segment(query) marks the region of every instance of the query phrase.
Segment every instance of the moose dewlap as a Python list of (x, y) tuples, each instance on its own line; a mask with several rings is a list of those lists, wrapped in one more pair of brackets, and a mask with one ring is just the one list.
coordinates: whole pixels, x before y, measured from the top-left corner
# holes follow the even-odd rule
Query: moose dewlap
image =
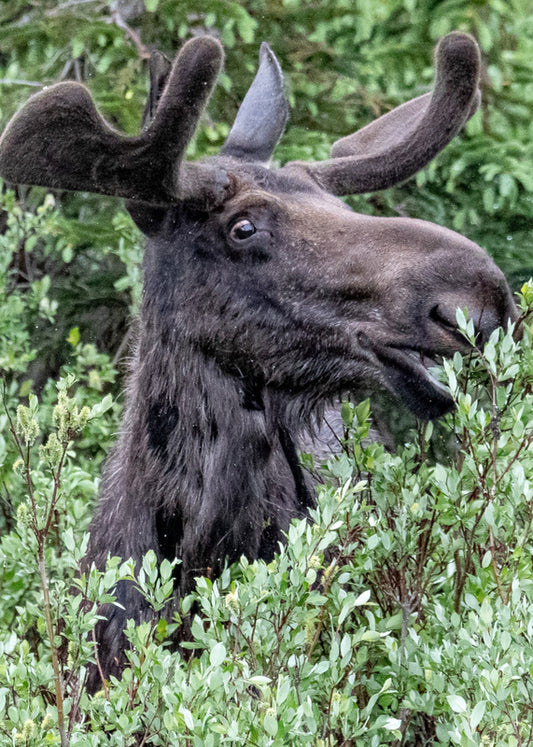
[[(305, 515), (314, 498), (298, 462), (298, 445), (328, 403), (370, 381), (379, 381), (422, 418), (435, 418), (453, 407), (448, 392), (427, 373), (433, 359), (467, 349), (454, 323), (456, 307), (468, 308), (481, 343), (498, 326), (517, 316), (504, 276), (480, 247), (451, 231), (419, 220), (369, 217), (352, 212), (338, 196), (384, 189), (421, 170), (454, 136), (478, 107), (479, 52), (471, 36), (452, 32), (437, 47), (434, 91), (408, 102), (333, 145), (331, 159), (318, 163), (292, 162), (274, 171), (267, 164), (288, 119), (281, 68), (267, 44), (262, 44), (259, 70), (219, 156), (187, 164), (184, 155), (223, 62), (222, 46), (210, 37), (188, 41), (172, 65), (162, 54), (154, 54), (151, 64), (151, 89), (140, 136), (122, 137), (101, 118), (87, 89), (77, 83), (60, 83), (31, 98), (8, 125), (0, 141), (0, 176), (11, 182), (115, 195), (126, 198), (130, 214), (147, 237), (143, 297), (121, 431), (104, 471), (100, 499), (93, 521), (87, 562), (103, 567), (109, 554), (139, 560), (151, 548), (160, 559), (177, 557), (176, 596), (190, 589), (197, 574), (219, 571), (226, 559), (272, 557), (292, 518)], [(118, 606), (108, 606), (96, 631), (99, 663), (106, 678), (124, 667), (125, 619), (145, 620), (153, 614), (131, 583), (117, 588)], [(97, 689), (100, 675), (94, 667), (89, 686)]]

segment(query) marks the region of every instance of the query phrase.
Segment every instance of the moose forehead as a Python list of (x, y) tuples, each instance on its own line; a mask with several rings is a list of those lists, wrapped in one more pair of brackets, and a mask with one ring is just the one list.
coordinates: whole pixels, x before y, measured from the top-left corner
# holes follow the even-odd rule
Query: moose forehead
[(299, 168), (291, 168), (290, 165), (280, 169), (273, 169), (256, 162), (248, 162), (233, 158), (222, 156), (215, 156), (208, 160), (214, 167), (224, 172), (229, 183), (228, 195), (232, 197), (246, 192), (246, 190), (263, 189), (270, 193), (283, 195), (294, 194), (326, 194), (312, 176)]

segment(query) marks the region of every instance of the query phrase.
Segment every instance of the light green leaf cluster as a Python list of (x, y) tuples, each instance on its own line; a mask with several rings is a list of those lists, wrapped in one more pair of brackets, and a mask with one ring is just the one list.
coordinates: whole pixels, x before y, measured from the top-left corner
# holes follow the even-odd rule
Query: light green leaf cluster
[[(61, 611), (55, 641), (68, 641), (66, 672), (75, 672), (63, 706), (78, 701), (81, 718), (74, 718), (71, 744), (124, 743), (142, 733), (163, 744), (213, 745), (247, 743), (267, 745), (338, 743), (349, 739), (377, 747), (424, 734), (436, 744), (467, 745), (506, 744), (528, 736), (533, 695), (530, 685), (530, 653), (533, 643), (533, 572), (531, 568), (533, 499), (533, 359), (528, 317), (519, 341), (512, 328), (495, 334), (484, 349), (446, 362), (441, 375), (451, 383), (458, 408), (447, 424), (451, 446), (446, 460), (435, 461), (429, 456), (435, 439), (442, 438), (442, 429), (425, 429), (394, 454), (368, 441), (370, 410), (367, 402), (342, 407), (348, 435), (344, 453), (328, 465), (329, 486), (322, 487), (312, 518), (291, 524), (285, 545), (271, 563), (243, 559), (217, 579), (199, 578), (195, 593), (176, 601), (173, 592), (175, 565), (149, 552), (139, 566), (113, 558), (103, 573), (92, 569), (76, 574), (88, 541), (78, 521), (80, 506), (75, 493), (94, 496), (94, 484), (76, 468), (74, 452), (65, 468), (60, 536), (48, 549), (54, 605)], [(42, 694), (53, 682), (49, 650), (43, 638), (34, 651), (24, 639), (30, 620), (44, 634), (39, 588), (28, 571), (36, 563), (31, 521), (21, 516), (20, 524), (0, 543), (7, 593), (18, 597), (18, 615), (0, 638), (7, 664), (0, 668), (0, 701), (6, 733), (29, 733), (26, 721), (35, 723), (28, 744), (57, 735), (58, 714)], [(93, 699), (79, 689), (88, 663), (94, 658), (91, 635), (99, 603), (113, 604), (119, 583), (134, 582), (154, 613), (139, 626), (128, 623), (130, 665), (119, 682), (114, 679)], [(71, 376), (59, 385), (58, 402), (42, 411), (33, 397), (28, 408), (46, 433), (45, 412), (60, 431), (81, 414)], [(190, 649), (191, 657), (172, 650), (165, 641), (183, 625), (188, 633), (181, 652)], [(35, 486), (45, 484), (45, 463), (31, 468)], [(92, 406), (87, 424), (107, 416), (106, 406)], [(467, 332), (468, 313), (458, 312), (459, 322)], [(525, 295), (519, 300), (525, 313), (532, 311)], [(20, 557), (26, 557), (25, 571), (20, 573)]]

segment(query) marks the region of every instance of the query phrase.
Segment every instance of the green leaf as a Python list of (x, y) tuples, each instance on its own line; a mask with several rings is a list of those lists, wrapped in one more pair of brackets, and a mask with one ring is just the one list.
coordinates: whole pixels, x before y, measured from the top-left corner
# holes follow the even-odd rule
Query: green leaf
[(373, 630), (366, 630), (368, 631), (364, 631), (361, 637), (361, 640), (366, 641), (375, 641), (381, 638), (382, 636), (379, 631)]
[(267, 685), (271, 682), (271, 678), (263, 675), (254, 675), (245, 680), (249, 683), (258, 686), (262, 686)]
[(447, 700), (450, 706), (454, 712), (459, 713), (464, 713), (467, 707), (465, 699), (460, 695), (457, 694), (447, 695)]
[(389, 717), (383, 724), (384, 728), (391, 731), (400, 729), (402, 724), (402, 720), (394, 717)]
[(255, 40), (255, 31), (258, 25), (256, 20), (246, 13), (242, 13), (237, 22), (237, 28), (239, 34), (245, 43), (250, 44)]
[(348, 427), (352, 425), (353, 420), (354, 416), (354, 409), (352, 403), (347, 402), (343, 402), (341, 406), (341, 416), (344, 424)]
[(80, 336), (79, 327), (73, 327), (72, 329), (71, 327), (69, 334), (67, 338), (67, 342), (68, 342), (74, 347), (78, 345), (80, 340)]
[(191, 711), (184, 706), (180, 704), (179, 711), (183, 716), (186, 725), (188, 729), (193, 730), (194, 728), (194, 719)]
[(210, 664), (215, 667), (220, 666), (224, 662), (226, 655), (226, 648), (222, 642), (218, 642), (212, 647), (210, 654)]
[(484, 715), (486, 706), (486, 701), (481, 699), (474, 707), (470, 716), (470, 724), (472, 729), (476, 730)]
[(273, 737), (277, 735), (278, 729), (278, 723), (276, 715), (268, 711), (265, 714), (263, 723), (265, 730), (269, 735)]
[(358, 596), (354, 602), (355, 607), (364, 605), (367, 603), (370, 598), (371, 594), (371, 590), (367, 589)]
[(76, 36), (72, 41), (72, 57), (75, 58), (80, 57), (83, 52), (85, 48), (85, 43), (83, 38)]
[(456, 310), (456, 320), (458, 325), (461, 330), (463, 330), (467, 327), (467, 322), (466, 315), (464, 310), (458, 307)]
[(76, 543), (73, 532), (71, 528), (68, 528), (63, 534), (63, 542), (67, 550), (73, 552), (76, 546)]
[(24, 398), (28, 396), (32, 390), (33, 384), (33, 380), (31, 379), (25, 379), (27, 380), (23, 381), (20, 387), (19, 393), (20, 397)]

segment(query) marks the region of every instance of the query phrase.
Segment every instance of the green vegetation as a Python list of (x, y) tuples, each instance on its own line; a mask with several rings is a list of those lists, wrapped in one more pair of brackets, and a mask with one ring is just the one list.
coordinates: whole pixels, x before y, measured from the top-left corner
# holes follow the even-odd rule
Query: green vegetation
[[(259, 41), (269, 40), (285, 69), (292, 107), (291, 126), (275, 154), (278, 161), (325, 158), (331, 142), (432, 85), (431, 51), (438, 38), (454, 28), (472, 32), (479, 39), (484, 58), (483, 107), (466, 129), (421, 175), (398, 188), (350, 203), (362, 212), (422, 217), (455, 228), (487, 248), (521, 293), (525, 337), (516, 342), (510, 332), (495, 333), (483, 352), (446, 362), (442, 374), (458, 405), (444, 424), (415, 427), (394, 454), (368, 441), (369, 404), (343, 407), (347, 436), (344, 454), (329, 464), (313, 525), (302, 521), (291, 526), (288, 544), (271, 564), (241, 562), (217, 580), (200, 579), (197, 592), (182, 601), (176, 619), (130, 629), (132, 667), (92, 699), (82, 690), (84, 667), (92, 655), (91, 632), (96, 620), (96, 601), (107, 599), (118, 579), (135, 574), (129, 563), (111, 562), (107, 571), (77, 578), (102, 462), (117, 430), (130, 317), (140, 298), (142, 240), (119, 201), (86, 195), (47, 195), (40, 189), (4, 189), (0, 197), (0, 363), (3, 405), (0, 409), (0, 745), (288, 745), (529, 745), (533, 729), (533, 532), (533, 360), (530, 326), (533, 286), (525, 282), (533, 272), (533, 17), (531, 0), (253, 0), (245, 4), (226, 0), (147, 0), (140, 2), (13, 0), (0, 6), (0, 125), (39, 87), (68, 77), (87, 81), (107, 119), (126, 132), (137, 131), (146, 93), (146, 50), (157, 47), (172, 55), (182, 40), (196, 33), (216, 33), (227, 52), (225, 72), (190, 152), (191, 159), (218, 151), (256, 67)], [(172, 568), (148, 555), (135, 577), (157, 612), (169, 594)], [(170, 653), (163, 641), (186, 615), (192, 615), (191, 640), (180, 654)], [(72, 586), (80, 586), (89, 602), (83, 607)]]

